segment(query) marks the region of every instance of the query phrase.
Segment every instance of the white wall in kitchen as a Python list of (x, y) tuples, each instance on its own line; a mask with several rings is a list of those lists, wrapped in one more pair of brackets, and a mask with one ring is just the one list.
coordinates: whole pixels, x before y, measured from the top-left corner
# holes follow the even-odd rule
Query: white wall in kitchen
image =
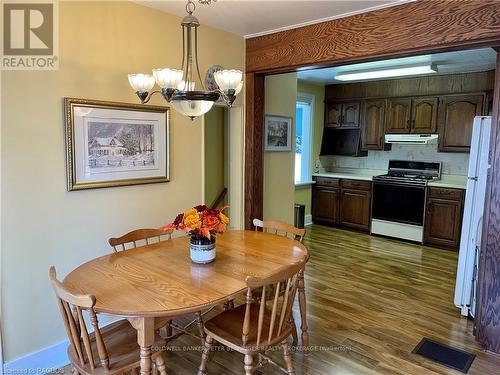
[(368, 157), (330, 156), (320, 156), (322, 166), (325, 171), (337, 168), (346, 168), (387, 170), (389, 160), (410, 160), (443, 162), (443, 174), (466, 175), (469, 161), (469, 153), (451, 153), (437, 152), (437, 143), (422, 145), (409, 145), (393, 144), (391, 151), (368, 151)]

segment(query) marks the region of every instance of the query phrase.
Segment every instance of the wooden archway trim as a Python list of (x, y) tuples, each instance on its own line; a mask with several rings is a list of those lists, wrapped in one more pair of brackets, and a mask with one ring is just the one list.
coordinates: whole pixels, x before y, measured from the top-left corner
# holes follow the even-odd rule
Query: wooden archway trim
[(273, 72), (287, 72), (302, 67), (328, 66), (391, 57), (412, 55), (422, 52), (435, 52), (445, 50), (495, 45), (499, 39), (500, 15), (500, 3), (496, 1), (477, 0), (471, 1), (450, 0), (438, 1), (423, 0), (307, 26), (253, 38), (246, 40), (246, 71), (266, 73)]
[(245, 76), (246, 98), (245, 145), (245, 200), (244, 217), (246, 229), (253, 229), (252, 221), (255, 218), (263, 219), (263, 181), (264, 177), (263, 164), (263, 143), (264, 99), (265, 95), (264, 76), (248, 72)]

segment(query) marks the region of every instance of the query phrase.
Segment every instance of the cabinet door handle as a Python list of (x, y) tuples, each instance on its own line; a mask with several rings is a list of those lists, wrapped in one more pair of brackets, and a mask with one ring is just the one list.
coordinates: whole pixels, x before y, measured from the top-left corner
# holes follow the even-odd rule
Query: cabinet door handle
[(410, 129), (410, 120), (407, 120), (406, 125), (407, 130), (409, 127)]

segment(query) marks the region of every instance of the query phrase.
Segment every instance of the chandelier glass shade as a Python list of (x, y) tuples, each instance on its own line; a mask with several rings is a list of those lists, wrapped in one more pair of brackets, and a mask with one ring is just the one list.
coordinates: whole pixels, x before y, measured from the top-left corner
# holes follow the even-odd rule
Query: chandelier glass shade
[[(243, 73), (239, 70), (220, 70), (213, 73), (218, 89), (210, 91), (206, 89), (199, 70), (197, 53), (198, 45), (198, 30), (200, 23), (192, 14), (195, 9), (195, 5), (192, 0), (188, 0), (186, 7), (188, 15), (184, 17), (181, 23), (183, 39), (183, 50), (182, 69), (161, 68), (153, 69), (152, 74), (129, 74), (128, 79), (131, 86), (143, 104), (147, 103), (155, 93), (161, 93), (165, 100), (173, 105), (175, 110), (193, 119), (208, 112), (221, 97), (227, 106), (231, 106), (243, 86)], [(159, 86), (160, 90), (151, 91), (155, 84)]]

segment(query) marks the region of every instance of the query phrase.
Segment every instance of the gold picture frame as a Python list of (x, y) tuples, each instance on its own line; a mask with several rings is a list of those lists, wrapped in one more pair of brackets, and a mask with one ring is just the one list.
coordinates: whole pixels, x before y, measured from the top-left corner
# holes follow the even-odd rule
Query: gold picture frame
[(170, 182), (170, 107), (84, 99), (64, 97), (67, 191), (168, 182)]

